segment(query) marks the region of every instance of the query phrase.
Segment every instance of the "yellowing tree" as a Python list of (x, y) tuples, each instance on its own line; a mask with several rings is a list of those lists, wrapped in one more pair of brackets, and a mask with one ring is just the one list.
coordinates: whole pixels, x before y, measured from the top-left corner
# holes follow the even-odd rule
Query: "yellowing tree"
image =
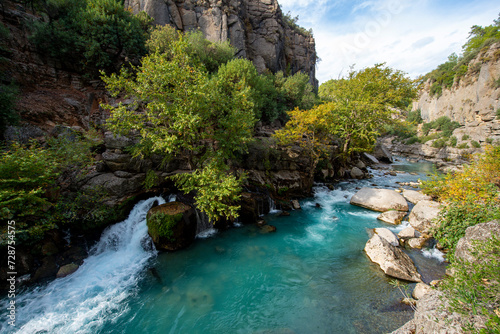
[(287, 123), (286, 127), (277, 133), (276, 137), (283, 143), (300, 142), (312, 149), (321, 148), (335, 140), (339, 140), (343, 157), (347, 157), (354, 152), (370, 150), (378, 137), (383, 125), (392, 122), (392, 115), (399, 113), (398, 108), (405, 108), (416, 95), (415, 83), (402, 72), (386, 67), (382, 64), (378, 64), (373, 67), (364, 69), (360, 71), (352, 71), (346, 79), (332, 80), (324, 84), (324, 88), (320, 90), (322, 96), (327, 102), (312, 109), (304, 111), (296, 110), (289, 113), (291, 120)]

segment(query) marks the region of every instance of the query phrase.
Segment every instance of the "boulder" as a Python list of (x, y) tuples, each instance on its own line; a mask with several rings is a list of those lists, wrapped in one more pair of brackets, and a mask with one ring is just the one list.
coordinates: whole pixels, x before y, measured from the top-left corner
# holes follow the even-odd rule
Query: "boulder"
[(433, 201), (424, 200), (418, 202), (412, 210), (409, 216), (409, 222), (412, 227), (416, 230), (422, 233), (428, 233), (433, 225), (433, 220), (437, 218), (441, 210), (440, 207), (440, 203)]
[(426, 239), (424, 238), (412, 238), (408, 240), (407, 245), (411, 248), (415, 249), (419, 249), (423, 248), (426, 242)]
[(301, 207), (300, 204), (298, 200), (292, 200), (291, 203), (294, 210), (298, 210), (302, 208)]
[(195, 210), (190, 206), (186, 204), (178, 202), (171, 202), (151, 208), (148, 212), (147, 219), (148, 232), (152, 239), (157, 249), (171, 251), (175, 251), (189, 246), (194, 240), (196, 235), (197, 221)]
[(424, 200), (425, 200), (429, 201), (433, 199), (430, 196), (426, 195), (421, 192), (413, 190), (410, 190), (404, 189), (402, 194), (405, 199), (410, 202), (414, 204), (416, 204), (421, 201)]
[(378, 164), (380, 163), (379, 160), (372, 155), (369, 154), (365, 152), (364, 151), (363, 155), (367, 162), (374, 164)]
[(357, 179), (361, 179), (365, 176), (364, 175), (363, 171), (359, 168), (355, 166), (355, 167), (352, 168), (350, 172), (352, 178)]
[(384, 239), (392, 245), (395, 246), (399, 246), (399, 241), (397, 237), (393, 232), (386, 228), (375, 228), (374, 231), (377, 234), (382, 238)]
[(402, 230), (398, 233), (398, 237), (402, 239), (418, 238), (421, 234), (412, 227), (410, 226)]
[(472, 253), (475, 243), (483, 241), (490, 239), (492, 235), (496, 235), (500, 239), (500, 220), (495, 220), (490, 222), (478, 224), (474, 226), (468, 227), (466, 230), (465, 236), (461, 238), (458, 242), (456, 246), (455, 253), (455, 258), (471, 262), (476, 262), (477, 260)]
[(417, 283), (412, 293), (412, 297), (415, 299), (419, 300), (420, 299), (424, 296), (432, 291), (432, 288), (428, 285), (424, 283)]
[(70, 263), (59, 268), (59, 269), (56, 275), (57, 278), (62, 278), (67, 276), (75, 272), (76, 272), (79, 267), (77, 264), (71, 263)]
[(374, 234), (370, 240), (366, 244), (364, 249), (370, 260), (378, 264), (383, 271), (388, 275), (400, 279), (416, 282), (421, 282), (422, 280), (412, 260), (399, 248), (392, 245), (377, 234)]
[(381, 143), (377, 143), (372, 153), (373, 156), (380, 161), (384, 162), (391, 163), (393, 162), (393, 158), (392, 155), (387, 147)]
[(376, 218), (387, 223), (396, 225), (401, 223), (403, 218), (406, 216), (406, 212), (398, 211), (386, 211), (381, 214)]
[(391, 210), (404, 211), (404, 212), (408, 211), (408, 204), (404, 198), (394, 190), (384, 189), (380, 189), (364, 187), (357, 192), (352, 198), (350, 202), (351, 204), (359, 206), (376, 211), (385, 212)]

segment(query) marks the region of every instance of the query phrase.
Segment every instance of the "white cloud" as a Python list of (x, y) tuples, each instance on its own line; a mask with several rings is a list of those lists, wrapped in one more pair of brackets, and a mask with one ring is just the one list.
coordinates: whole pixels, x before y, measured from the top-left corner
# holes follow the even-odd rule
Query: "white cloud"
[(278, 0), (284, 12), (290, 11), (294, 16), (299, 15), (299, 23), (307, 29), (313, 27), (317, 52), (322, 61), (318, 65), (317, 76), (320, 83), (347, 73), (350, 65), (356, 64), (356, 69), (372, 66), (376, 63), (386, 62), (389, 66), (405, 71), (413, 77), (426, 73), (445, 61), (452, 52), (460, 53), (461, 47), (465, 42), (472, 25), (490, 25), (500, 12), (500, 5), (491, 0), (457, 3), (444, 8), (443, 1), (413, 0), (372, 0), (355, 2), (343, 0), (328, 1), (298, 0)]

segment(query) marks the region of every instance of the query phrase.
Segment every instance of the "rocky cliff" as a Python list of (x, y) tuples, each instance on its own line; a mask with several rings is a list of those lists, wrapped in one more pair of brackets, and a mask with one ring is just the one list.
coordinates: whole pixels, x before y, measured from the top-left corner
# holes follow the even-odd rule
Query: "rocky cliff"
[(422, 117), (427, 123), (442, 116), (446, 116), (464, 126), (455, 135), (467, 134), (475, 138), (480, 143), (487, 139), (500, 141), (500, 118), (498, 114), (500, 107), (500, 43), (496, 43), (487, 48), (483, 49), (469, 64), (467, 73), (449, 89), (444, 89), (440, 96), (431, 96), (430, 90), (431, 82), (426, 82), (421, 90), (419, 99), (413, 105), (414, 110), (420, 109)]
[(237, 49), (237, 56), (252, 60), (259, 72), (263, 73), (267, 70), (274, 72), (281, 71), (292, 74), (299, 72), (307, 73), (311, 79), (311, 84), (317, 88), (318, 84), (315, 77), (316, 55), (314, 38), (310, 34), (306, 34), (286, 23), (277, 0), (125, 0), (125, 7), (129, 7), (135, 12), (144, 11), (154, 18), (156, 24), (164, 25), (169, 24), (182, 31), (186, 31), (200, 29), (208, 39), (213, 42), (230, 40), (231, 44)]

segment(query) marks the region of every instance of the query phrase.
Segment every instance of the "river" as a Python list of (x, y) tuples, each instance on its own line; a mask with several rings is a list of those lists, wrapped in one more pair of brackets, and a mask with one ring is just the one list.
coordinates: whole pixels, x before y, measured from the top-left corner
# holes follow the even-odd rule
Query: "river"
[[(1, 333), (205, 333), (385, 333), (394, 330), (412, 317), (411, 309), (398, 303), (402, 297), (399, 291), (389, 284), (391, 279), (369, 260), (362, 250), (369, 237), (368, 230), (377, 227), (389, 227), (396, 231), (402, 227), (394, 227), (377, 220), (378, 213), (350, 205), (350, 198), (360, 186), (397, 187), (396, 181), (416, 181), (432, 169), (431, 164), (411, 164), (401, 160), (393, 168), (405, 172), (396, 176), (384, 175), (384, 171), (375, 171), (372, 179), (338, 184), (333, 192), (320, 184), (314, 188), (314, 197), (301, 201), (302, 210), (293, 211), (289, 217), (280, 217), (276, 211), (265, 216), (266, 221), (277, 228), (276, 233), (264, 233), (256, 226), (238, 226), (227, 231), (205, 234), (187, 249), (173, 253), (157, 253), (151, 245), (145, 221), (146, 212), (156, 202), (165, 202), (159, 197), (137, 203), (127, 220), (107, 229), (79, 270), (68, 277), (57, 279), (46, 285), (22, 290), (17, 297), (17, 325), (14, 331), (3, 318), (0, 323)], [(443, 271), (441, 263), (429, 250), (424, 253), (415, 250), (411, 255), (424, 272), (424, 279), (430, 280), (436, 269)], [(4, 299), (0, 303), (3, 310), (7, 305)], [(415, 176), (406, 172), (419, 172)]]

